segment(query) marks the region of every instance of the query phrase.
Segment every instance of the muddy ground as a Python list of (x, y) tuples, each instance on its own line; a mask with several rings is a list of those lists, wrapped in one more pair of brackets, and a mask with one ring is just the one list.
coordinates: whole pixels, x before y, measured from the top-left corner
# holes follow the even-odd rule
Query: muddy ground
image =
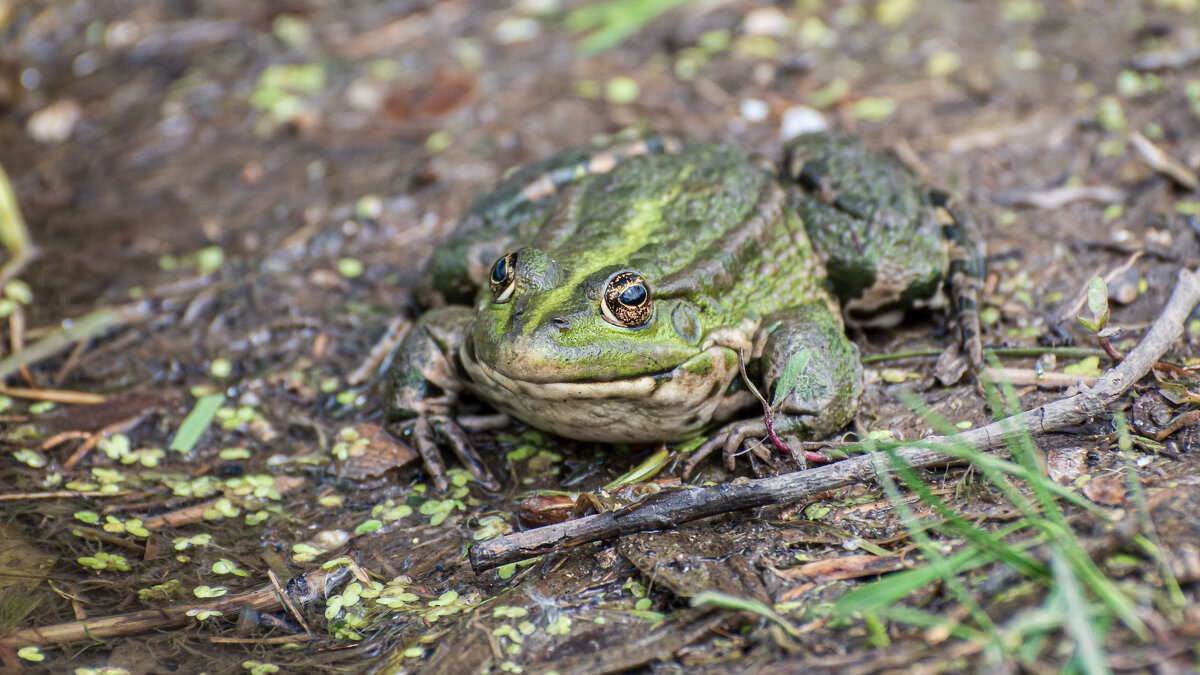
[[(1045, 642), (1003, 655), (956, 634), (899, 622), (834, 616), (829, 604), (864, 581), (799, 570), (801, 564), (859, 552), (864, 539), (882, 555), (908, 553), (912, 541), (878, 485), (864, 484), (788, 505), (573, 549), (507, 570), (474, 573), (464, 555), (471, 542), (519, 527), (517, 499), (534, 490), (594, 491), (655, 449), (605, 448), (550, 438), (518, 425), (474, 435), (504, 487), (491, 494), (457, 473), (451, 493), (435, 495), (420, 465), (380, 438), (362, 459), (338, 460), (379, 424), (389, 347), (418, 311), (411, 291), (426, 259), (477, 195), (509, 168), (629, 127), (657, 128), (779, 156), (783, 134), (819, 121), (895, 154), (932, 183), (961, 194), (980, 217), (989, 252), (984, 341), (989, 346), (1096, 345), (1070, 307), (1091, 277), (1130, 265), (1110, 282), (1118, 349), (1128, 349), (1164, 306), (1181, 268), (1198, 265), (1195, 170), (1200, 167), (1200, 10), (1194, 2), (780, 2), (697, 0), (642, 24), (629, 18), (655, 2), (230, 2), (0, 0), (0, 154), (39, 254), (21, 275), (33, 297), (7, 324), (4, 356), (15, 334), (28, 345), (103, 307), (105, 328), (7, 377), (7, 385), (100, 394), (105, 401), (57, 404), (6, 396), (1, 450), (0, 633), (138, 613), (150, 623), (125, 635), (9, 640), (0, 659), (13, 673), (111, 667), (137, 673), (361, 671), (382, 656), (388, 668), (417, 672), (679, 672), (978, 669), (987, 663), (1055, 672), (1073, 657), (1062, 628), (1046, 628)], [(1151, 561), (1103, 568), (1135, 595), (1154, 631), (1143, 639), (1116, 625), (1107, 633), (1110, 666), (1177, 673), (1200, 668), (1197, 575), (1179, 574), (1184, 602), (1164, 609)], [(917, 438), (929, 428), (896, 394), (914, 390), (938, 413), (963, 427), (988, 423), (985, 401), (970, 381), (945, 389), (932, 380), (932, 356), (873, 363), (855, 429)], [(1137, 443), (1138, 467), (1167, 550), (1195, 553), (1198, 434), (1184, 427), (1156, 446)], [(1120, 468), (1107, 417), (1038, 441), (1066, 466), (1062, 481), (1077, 487)], [(1013, 510), (959, 468), (925, 474), (968, 517), (991, 529), (1011, 520)], [(951, 336), (938, 312), (891, 330), (855, 334), (865, 355), (945, 348)], [(998, 625), (1039, 607), (1042, 593), (1010, 592), (1021, 581), (996, 571), (972, 579)], [(801, 629), (793, 636), (754, 613), (689, 607), (688, 598), (709, 589), (770, 604)], [(1071, 509), (1088, 551), (1104, 566), (1128, 541)], [(323, 562), (350, 559), (307, 596), (292, 585), (294, 608), (279, 608), (270, 580), (318, 579)], [(908, 599), (930, 612), (966, 622), (956, 597), (935, 583)], [(1188, 407), (1158, 398), (1131, 415), (1159, 428)], [(225, 615), (178, 617), (165, 609), (202, 603), (225, 588)], [(181, 425), (206, 404), (218, 411), (201, 435), (183, 443)], [(1196, 323), (1166, 356), (1181, 365), (1200, 355)], [(1026, 408), (1063, 395), (1061, 390), (1019, 387)], [(588, 28), (586, 6), (610, 10), (608, 25)], [(712, 461), (694, 482), (732, 480)], [(1005, 358), (1006, 367), (1031, 369), (1034, 359)], [(18, 597), (40, 600), (29, 611), (12, 611)], [(91, 496), (38, 498), (59, 490)], [(1180, 163), (1170, 169), (1148, 145)], [(388, 586), (372, 599), (371, 579)]]

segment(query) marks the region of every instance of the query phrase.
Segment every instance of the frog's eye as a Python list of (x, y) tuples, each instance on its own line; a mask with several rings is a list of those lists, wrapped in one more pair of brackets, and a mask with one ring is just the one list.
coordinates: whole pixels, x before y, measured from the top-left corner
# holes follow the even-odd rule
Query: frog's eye
[(616, 274), (607, 282), (600, 304), (602, 314), (607, 321), (618, 326), (635, 328), (645, 326), (652, 316), (653, 308), (649, 290), (643, 277), (635, 272), (625, 271)]
[(510, 299), (515, 287), (514, 283), (516, 272), (517, 252), (512, 252), (498, 259), (493, 265), (489, 277), (490, 289), (495, 303), (505, 303)]

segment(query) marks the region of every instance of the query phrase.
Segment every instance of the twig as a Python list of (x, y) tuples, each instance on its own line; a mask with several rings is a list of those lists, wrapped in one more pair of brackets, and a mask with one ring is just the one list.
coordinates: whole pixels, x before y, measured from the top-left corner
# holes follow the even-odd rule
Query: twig
[(1161, 442), (1165, 440), (1177, 431), (1200, 422), (1200, 411), (1192, 411), (1178, 416), (1174, 421), (1155, 436), (1155, 440)]
[(63, 463), (63, 469), (70, 472), (93, 449), (103, 440), (115, 434), (125, 432), (134, 428), (153, 412), (154, 408), (148, 408), (136, 414), (132, 417), (116, 422), (105, 427), (93, 434)]
[(1077, 201), (1091, 201), (1108, 204), (1122, 203), (1127, 197), (1126, 191), (1112, 186), (1061, 186), (1045, 190), (1011, 190), (999, 192), (991, 195), (991, 201), (1002, 206), (1020, 206), (1046, 210), (1055, 209)]
[(28, 493), (0, 494), (0, 502), (9, 501), (14, 501), (69, 498), (90, 497), (119, 497), (126, 496), (133, 493), (130, 491), (121, 491), (109, 493), (98, 491), (85, 491), (64, 490), (50, 492)]
[(240, 638), (230, 637), (213, 637), (209, 638), (209, 642), (215, 644), (263, 645), (288, 644), (288, 643), (309, 641), (319, 639), (316, 635), (310, 634), (296, 634), (292, 635), (287, 635), (267, 637)]
[(1025, 386), (1030, 385), (1048, 388), (1064, 388), (1076, 385), (1081, 383), (1088, 386), (1094, 386), (1099, 378), (1095, 376), (1077, 375), (1071, 375), (1064, 373), (1052, 372), (1038, 373), (1032, 369), (1004, 368), (985, 368), (984, 373), (992, 381), (1005, 381), (1016, 386)]
[(1142, 71), (1175, 68), (1182, 68), (1200, 60), (1200, 46), (1177, 50), (1145, 52), (1132, 57), (1129, 62), (1133, 69)]
[[(671, 528), (690, 521), (738, 510), (790, 502), (829, 490), (869, 481), (875, 476), (870, 455), (864, 455), (817, 468), (742, 483), (665, 491), (631, 507), (512, 534), (475, 544), (469, 555), (476, 572), (582, 544), (642, 531)], [(954, 437), (954, 441), (983, 451), (1000, 446), (1006, 439), (1020, 433), (1045, 433), (1097, 417), (1147, 373), (1151, 367), (1183, 331), (1183, 322), (1200, 299), (1200, 271), (1181, 270), (1176, 288), (1166, 306), (1138, 347), (1121, 363), (1104, 373), (1095, 387)], [(936, 451), (918, 447), (902, 447), (895, 454), (913, 468), (945, 466), (952, 458)], [(951, 441), (945, 437), (930, 437), (925, 442), (937, 444)]]
[(304, 629), (308, 637), (313, 637), (313, 631), (284, 590), (274, 570), (268, 569), (268, 576), (273, 589), (275, 590), (281, 602), (297, 621), (300, 626)]
[[(276, 611), (282, 606), (274, 586), (267, 585), (255, 591), (202, 604), (166, 607), (120, 615), (102, 617), (14, 631), (0, 639), (0, 644), (15, 648), (30, 645), (46, 645), (137, 634), (152, 630), (184, 625), (195, 620), (188, 612), (194, 610), (218, 612), (223, 615), (235, 615), (248, 607), (260, 612)], [(330, 570), (316, 570), (302, 576), (301, 587), (322, 588), (339, 583), (349, 572), (340, 566)]]
[(1138, 131), (1134, 131), (1130, 136), (1131, 143), (1148, 165), (1156, 171), (1169, 177), (1179, 185), (1190, 190), (1194, 190), (1200, 187), (1200, 180), (1194, 172), (1181, 162), (1172, 157)]
[(0, 385), (0, 395), (16, 398), (67, 404), (92, 405), (103, 403), (107, 398), (97, 394), (64, 390), (19, 388), (15, 387), (7, 387)]
[(135, 303), (130, 305), (101, 308), (73, 321), (65, 322), (61, 328), (29, 346), (25, 349), (0, 360), (0, 380), (6, 378), (22, 368), (34, 365), (69, 347), (77, 341), (89, 339), (98, 335), (110, 328), (140, 321), (150, 314), (149, 305), (144, 303)]
[(365, 382), (377, 371), (399, 343), (409, 327), (409, 322), (402, 317), (397, 317), (389, 323), (384, 334), (380, 339), (371, 349), (362, 364), (347, 376), (347, 383), (351, 386), (357, 386)]

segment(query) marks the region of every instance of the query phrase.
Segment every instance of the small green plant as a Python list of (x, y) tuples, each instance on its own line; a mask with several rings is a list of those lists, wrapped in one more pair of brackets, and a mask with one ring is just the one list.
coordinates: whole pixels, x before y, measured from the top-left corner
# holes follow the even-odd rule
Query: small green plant
[[(1013, 424), (1005, 438), (1011, 461), (980, 451), (958, 440), (939, 445), (908, 442), (870, 442), (883, 488), (925, 560), (924, 565), (889, 576), (845, 594), (835, 603), (835, 611), (844, 618), (861, 617), (869, 622), (894, 621), (977, 643), (990, 663), (1013, 661), (1028, 666), (1038, 662), (1056, 631), (1064, 630), (1074, 649), (1068, 669), (1091, 673), (1110, 672), (1103, 645), (1110, 626), (1120, 623), (1140, 639), (1149, 634), (1130, 597), (1100, 570), (1081, 545), (1067, 521), (1062, 502), (1069, 502), (1109, 521), (1109, 514), (1043, 474), (1036, 444), (1027, 429)], [(1016, 521), (993, 532), (973, 523), (936, 495), (896, 453), (898, 446), (924, 446), (970, 462), (973, 472), (1021, 515)], [(1041, 604), (1003, 620), (988, 613), (995, 608), (971, 592), (965, 574), (994, 563), (1005, 566), (1025, 579), (1041, 597)], [(965, 611), (961, 620), (904, 605), (902, 601), (924, 586), (939, 581)], [(1000, 421), (1020, 412), (1016, 396), (1009, 384), (985, 382), (985, 390), (992, 416)], [(912, 395), (906, 401), (940, 433), (953, 440), (955, 428)], [(922, 519), (901, 495), (900, 484), (912, 491), (931, 514)], [(1107, 317), (1106, 306), (1093, 305), (1092, 324), (1102, 330)], [(935, 534), (959, 543), (954, 550), (945, 549)]]

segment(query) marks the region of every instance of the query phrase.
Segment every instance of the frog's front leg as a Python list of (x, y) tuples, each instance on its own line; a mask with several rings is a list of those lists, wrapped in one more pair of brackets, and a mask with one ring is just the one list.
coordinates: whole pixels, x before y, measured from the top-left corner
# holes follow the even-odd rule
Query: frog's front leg
[[(777, 408), (773, 427), (777, 434), (799, 435), (808, 438), (822, 438), (843, 427), (854, 416), (863, 387), (858, 348), (845, 336), (840, 319), (823, 303), (774, 312), (765, 319), (754, 342), (763, 345), (760, 356), (762, 371), (761, 390), (764, 396), (771, 396), (792, 355), (807, 351), (808, 359), (791, 392)], [(700, 461), (718, 447), (722, 447), (726, 465), (732, 471), (736, 455), (746, 440), (767, 435), (766, 423), (761, 416), (728, 424), (696, 450), (685, 465), (684, 474), (689, 475)]]
[(454, 416), (460, 394), (464, 391), (464, 381), (457, 364), (457, 355), (465, 329), (470, 325), (473, 315), (469, 307), (454, 305), (432, 310), (423, 314), (402, 342), (392, 370), (392, 390), (387, 403), (390, 428), (415, 445), (436, 487), (442, 491), (448, 487), (444, 466), (439, 449), (439, 443), (451, 448), (471, 474), (489, 489), (498, 489), (499, 485), (483, 463)]

